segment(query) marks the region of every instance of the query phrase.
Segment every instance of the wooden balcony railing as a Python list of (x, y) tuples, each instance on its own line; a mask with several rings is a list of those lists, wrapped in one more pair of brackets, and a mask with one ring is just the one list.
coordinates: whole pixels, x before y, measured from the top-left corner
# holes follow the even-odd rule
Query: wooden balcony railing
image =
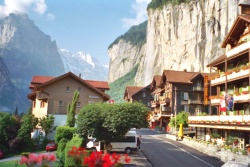
[(250, 115), (214, 115), (216, 116), (212, 115), (214, 116), (189, 116), (188, 119), (189, 123), (193, 123), (200, 124), (207, 123), (224, 124), (228, 124), (226, 123), (233, 124), (250, 124)]
[(171, 111), (163, 111), (162, 110), (161, 115), (170, 116), (171, 116)]
[(41, 92), (40, 91), (36, 93), (36, 98), (40, 100), (44, 99), (48, 99), (49, 97), (49, 95), (47, 93)]
[(246, 68), (245, 66), (241, 68), (236, 68), (233, 70), (231, 70), (222, 75), (215, 74), (217, 75), (212, 74), (210, 80), (211, 78), (211, 82), (212, 86), (213, 84), (217, 84), (223, 82), (227, 81), (226, 80), (226, 74), (227, 76), (227, 80), (229, 81), (234, 79), (237, 78), (244, 76), (248, 76), (249, 74), (249, 68)]
[(203, 101), (201, 100), (195, 100), (189, 99), (188, 102), (188, 104), (203, 104)]
[(193, 91), (204, 91), (204, 88), (200, 86), (193, 86)]

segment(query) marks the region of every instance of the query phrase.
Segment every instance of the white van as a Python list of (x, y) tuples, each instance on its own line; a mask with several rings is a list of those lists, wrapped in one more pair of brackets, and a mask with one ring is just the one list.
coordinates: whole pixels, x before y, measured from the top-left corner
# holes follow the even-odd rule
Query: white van
[[(137, 151), (137, 135), (135, 131), (129, 131), (124, 137), (124, 138), (119, 140), (113, 141), (109, 144), (111, 145), (106, 146), (106, 149), (110, 151), (125, 151), (125, 153), (129, 154), (133, 151)], [(102, 142), (95, 140), (97, 139), (91, 139), (87, 144), (87, 149), (90, 149), (98, 151), (103, 150), (104, 146), (103, 148), (102, 144), (103, 146)]]

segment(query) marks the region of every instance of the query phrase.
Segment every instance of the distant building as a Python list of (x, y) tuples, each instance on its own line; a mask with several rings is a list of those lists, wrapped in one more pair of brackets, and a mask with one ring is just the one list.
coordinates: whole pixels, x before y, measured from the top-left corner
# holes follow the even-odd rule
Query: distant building
[(138, 86), (127, 86), (125, 89), (124, 96), (124, 100), (127, 102), (133, 103), (134, 102), (140, 102), (144, 104), (151, 109), (151, 105), (150, 102), (151, 102), (153, 98), (151, 94), (151, 92), (150, 85), (148, 85), (144, 87)]
[[(67, 107), (72, 101), (75, 91), (78, 91), (80, 94), (76, 109), (76, 114), (78, 114), (81, 108), (85, 105), (90, 103), (105, 102), (109, 101), (109, 96), (104, 92), (109, 89), (108, 83), (104, 81), (100, 81), (84, 80), (81, 78), (70, 72), (65, 74), (57, 77), (39, 76), (34, 76), (31, 81), (29, 88), (33, 92), (28, 95), (28, 99), (32, 102), (31, 108), (32, 112), (37, 118), (41, 118), (45, 116), (45, 115), (49, 115), (54, 114), (55, 118), (55, 126), (66, 125), (67, 115)], [(53, 138), (53, 135), (50, 136)]]
[(154, 129), (159, 126), (159, 130), (169, 130), (168, 126), (169, 120), (180, 112), (183, 111), (189, 112), (189, 115), (196, 115), (202, 112), (208, 112), (208, 102), (203, 99), (209, 98), (204, 95), (204, 79), (209, 75), (205, 73), (182, 71), (168, 70), (164, 70), (161, 76), (155, 75), (153, 79), (151, 84), (151, 88), (154, 99), (151, 103), (151, 107), (153, 108), (151, 117), (150, 118), (151, 124), (151, 128)]

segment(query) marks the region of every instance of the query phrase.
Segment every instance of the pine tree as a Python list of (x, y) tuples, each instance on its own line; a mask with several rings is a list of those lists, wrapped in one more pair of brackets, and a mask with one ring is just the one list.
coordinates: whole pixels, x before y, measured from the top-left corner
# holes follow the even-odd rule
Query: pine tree
[(67, 119), (67, 126), (72, 127), (76, 126), (75, 125), (75, 113), (76, 107), (80, 94), (78, 91), (75, 91), (73, 99), (71, 104), (68, 104)]

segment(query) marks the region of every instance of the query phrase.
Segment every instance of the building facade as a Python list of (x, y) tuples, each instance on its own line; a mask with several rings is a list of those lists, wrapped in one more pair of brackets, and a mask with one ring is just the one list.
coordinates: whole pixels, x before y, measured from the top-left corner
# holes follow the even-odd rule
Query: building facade
[(76, 110), (76, 116), (82, 107), (87, 104), (100, 102), (104, 102), (108, 101), (110, 97), (106, 93), (105, 95), (105, 90), (109, 90), (108, 83), (103, 81), (96, 81), (84, 80), (81, 78), (70, 72), (65, 74), (58, 77), (35, 76), (33, 77), (29, 87), (33, 93), (28, 94), (28, 98), (31, 102), (31, 108), (32, 112), (37, 118), (41, 118), (47, 115), (54, 115), (55, 119), (54, 125), (57, 126), (66, 125), (68, 104), (71, 104), (75, 91), (78, 91), (80, 94), (79, 99), (77, 103)]
[(151, 84), (152, 88), (152, 93), (155, 99), (151, 103), (151, 107), (153, 108), (152, 113), (151, 120), (150, 118), (152, 128), (159, 127), (160, 130), (170, 130), (168, 126), (167, 126), (171, 118), (175, 116), (182, 111), (189, 112), (190, 115), (196, 115), (202, 112), (208, 112), (208, 108), (207, 103), (204, 99), (206, 99), (204, 95), (204, 81), (209, 75), (197, 72), (189, 72), (185, 70), (184, 71), (164, 70), (162, 76), (157, 76), (159, 75), (154, 76), (153, 80)]
[(133, 103), (134, 102), (140, 102), (144, 104), (146, 106), (151, 109), (151, 104), (150, 104), (153, 98), (151, 94), (151, 92), (150, 85), (148, 85), (144, 87), (136, 86), (127, 86), (124, 93), (124, 100), (127, 102)]
[(239, 141), (239, 148), (244, 149), (247, 144), (250, 144), (250, 91), (250, 68), (249, 64), (250, 60), (250, 11), (249, 4), (242, 4), (239, 5), (242, 13), (237, 17), (233, 25), (222, 43), (222, 48), (225, 48), (225, 54), (207, 65), (210, 69), (210, 102), (210, 112), (209, 116), (204, 116), (200, 117), (194, 116), (189, 116), (189, 126), (196, 127), (196, 137), (206, 140), (205, 136), (208, 135), (219, 134), (223, 143), (229, 138), (234, 138)]

